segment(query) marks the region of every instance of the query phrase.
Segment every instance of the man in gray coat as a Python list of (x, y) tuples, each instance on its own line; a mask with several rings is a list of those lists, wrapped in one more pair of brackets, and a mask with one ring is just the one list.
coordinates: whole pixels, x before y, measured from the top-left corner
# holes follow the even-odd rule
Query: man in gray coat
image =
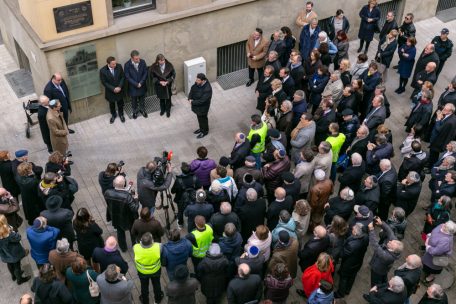
[(135, 284), (130, 280), (126, 280), (128, 279), (120, 273), (120, 268), (114, 264), (110, 264), (105, 271), (97, 277), (97, 283), (99, 287), (101, 297), (100, 300), (101, 303), (110, 304), (115, 304), (119, 303), (126, 304), (133, 304), (132, 294), (132, 290)]
[(297, 164), (300, 159), (300, 154), (301, 150), (305, 147), (311, 147), (313, 140), (315, 136), (316, 129), (316, 125), (313, 120), (313, 116), (309, 113), (304, 113), (301, 117), (299, 122), (295, 129), (291, 133), (291, 138), (290, 143), (292, 148), (291, 153), (292, 160)]

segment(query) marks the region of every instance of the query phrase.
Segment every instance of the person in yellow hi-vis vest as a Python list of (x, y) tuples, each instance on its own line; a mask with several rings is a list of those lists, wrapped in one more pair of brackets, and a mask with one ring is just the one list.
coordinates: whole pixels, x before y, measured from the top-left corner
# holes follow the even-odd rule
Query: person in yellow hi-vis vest
[(206, 255), (207, 250), (208, 251), (213, 239), (213, 230), (211, 226), (207, 224), (205, 219), (202, 215), (195, 216), (195, 224), (196, 228), (191, 231), (186, 237), (192, 244), (193, 251), (191, 259), (195, 270), (196, 270), (198, 265), (203, 259)]
[(251, 151), (251, 155), (255, 157), (256, 161), (256, 168), (259, 169), (261, 168), (261, 154), (265, 149), (265, 144), (268, 128), (266, 123), (262, 121), (261, 116), (257, 114), (251, 115), (251, 121), (252, 121), (249, 133), (247, 137), (250, 142)]
[(160, 243), (154, 243), (152, 233), (146, 232), (141, 238), (140, 244), (135, 244), (133, 247), (135, 264), (141, 284), (141, 291), (140, 300), (142, 304), (149, 304), (149, 279), (152, 281), (155, 303), (160, 303), (164, 296), (164, 295), (161, 289), (160, 279), (161, 273), (161, 262), (160, 260), (162, 247)]

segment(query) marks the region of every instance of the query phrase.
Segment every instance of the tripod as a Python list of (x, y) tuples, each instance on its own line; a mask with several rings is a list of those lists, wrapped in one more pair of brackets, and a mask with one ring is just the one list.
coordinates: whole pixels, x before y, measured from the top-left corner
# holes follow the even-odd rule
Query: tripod
[[(160, 190), (160, 199), (161, 201), (159, 207), (156, 209), (161, 209), (163, 208), (165, 216), (166, 226), (166, 227), (169, 232), (171, 224), (177, 219), (177, 213), (174, 204), (172, 200), (172, 196), (169, 190), (170, 189)], [(174, 217), (172, 221), (170, 221), (169, 209), (170, 205), (174, 215)]]

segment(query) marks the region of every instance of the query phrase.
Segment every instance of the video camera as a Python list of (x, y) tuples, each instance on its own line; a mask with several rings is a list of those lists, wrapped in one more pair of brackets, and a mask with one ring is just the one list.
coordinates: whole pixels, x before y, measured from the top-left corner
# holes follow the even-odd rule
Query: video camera
[(161, 159), (160, 157), (155, 157), (154, 160), (158, 166), (152, 174), (152, 180), (155, 186), (160, 186), (164, 184), (166, 176), (167, 170), (167, 164), (171, 162), (173, 153), (172, 151), (163, 151)]

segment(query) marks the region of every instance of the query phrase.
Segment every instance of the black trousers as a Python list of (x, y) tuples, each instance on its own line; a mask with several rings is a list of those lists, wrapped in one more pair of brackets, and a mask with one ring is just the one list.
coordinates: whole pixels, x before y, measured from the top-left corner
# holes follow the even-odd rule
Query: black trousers
[(207, 134), (209, 131), (208, 119), (208, 115), (207, 114), (201, 115), (197, 114), (198, 123), (199, 125), (199, 129), (200, 129), (202, 133)]
[(372, 270), (371, 271), (371, 287), (385, 283), (388, 281), (387, 274), (383, 275), (376, 273)]
[(440, 62), (436, 71), (436, 73), (437, 79), (442, 70), (445, 63), (445, 61), (440, 61)]
[(13, 280), (17, 280), (21, 278), (22, 276), (21, 263), (19, 260), (18, 262), (12, 263), (7, 263), (7, 267), (11, 275)]
[(353, 271), (349, 273), (338, 273), (340, 274), (339, 285), (337, 292), (339, 296), (343, 297), (346, 295), (350, 294), (353, 285), (357, 275), (358, 271)]
[(141, 96), (131, 96), (133, 112), (135, 114), (139, 113), (138, 112), (138, 105), (139, 107), (139, 111), (144, 112), (145, 112), (145, 96), (143, 95)]
[(110, 112), (113, 117), (115, 117), (117, 116), (116, 109), (116, 103), (117, 105), (117, 111), (120, 117), (124, 115), (124, 110), (123, 112), (124, 107), (124, 103), (123, 99), (121, 99), (114, 102), (110, 101), (109, 102)]
[(161, 268), (159, 271), (153, 274), (143, 274), (139, 272), (138, 271), (138, 275), (140, 282), (141, 286), (141, 290), (142, 304), (149, 304), (149, 279), (152, 283), (154, 295), (154, 299), (156, 303), (159, 303), (163, 297), (163, 294), (161, 290), (160, 278), (161, 274)]
[[(249, 67), (249, 79), (252, 81), (254, 81), (254, 78), (255, 68), (253, 68)], [(262, 67), (256, 69), (258, 74), (258, 78), (260, 78), (263, 74), (264, 68)]]
[(69, 111), (67, 107), (63, 107), (62, 106), (61, 111), (63, 114), (64, 119), (68, 127), (69, 114)]
[(171, 107), (171, 99), (160, 99), (160, 112), (163, 113), (170, 113)]
[(432, 168), (437, 161), (438, 161), (439, 155), (440, 154), (438, 150), (432, 149), (432, 147), (431, 147), (429, 153), (428, 165), (426, 165), (430, 168)]
[[(127, 250), (126, 233), (126, 231), (121, 228), (116, 228), (119, 247), (123, 250)], [(135, 243), (135, 241), (130, 231), (129, 230), (130, 238), (133, 246)]]
[(367, 40), (360, 39), (360, 45), (359, 49), (362, 49), (364, 44), (364, 41), (366, 44), (364, 53), (367, 53), (370, 45), (370, 41), (366, 41)]

